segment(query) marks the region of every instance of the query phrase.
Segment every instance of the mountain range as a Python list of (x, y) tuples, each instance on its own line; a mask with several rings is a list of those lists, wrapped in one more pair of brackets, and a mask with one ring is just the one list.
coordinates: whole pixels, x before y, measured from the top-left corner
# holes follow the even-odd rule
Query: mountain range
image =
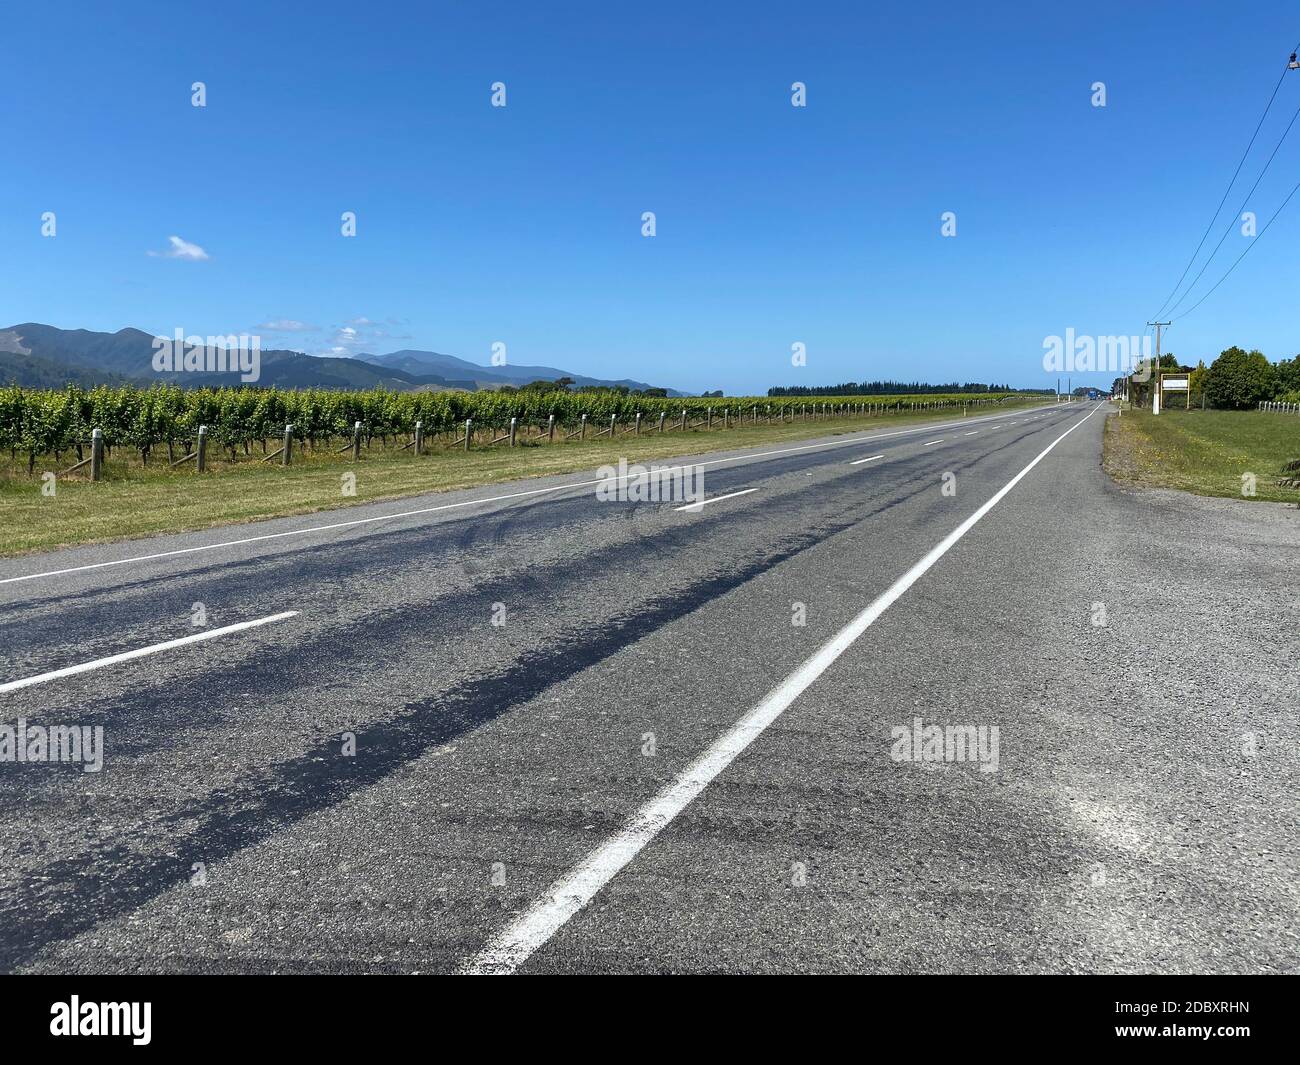
[[(624, 386), (635, 391), (653, 387), (630, 379), (612, 380), (593, 378), (550, 366), (495, 365), (484, 366), (444, 353), (408, 349), (385, 354), (362, 354), (347, 358), (315, 356), (291, 350), (261, 350), (261, 374), (256, 384), (263, 387), (363, 389), (380, 388), (395, 391), (459, 389), (473, 391), (523, 385), (538, 379), (572, 378), (576, 386)], [(32, 388), (59, 388), (70, 382), (89, 387), (100, 383), (145, 385), (162, 381), (193, 387), (239, 384), (238, 376), (232, 373), (156, 372), (153, 367), (155, 334), (128, 327), (114, 333), (63, 329), (37, 323), (23, 323), (0, 330), (0, 385), (13, 383)], [(683, 394), (669, 389), (668, 395)]]

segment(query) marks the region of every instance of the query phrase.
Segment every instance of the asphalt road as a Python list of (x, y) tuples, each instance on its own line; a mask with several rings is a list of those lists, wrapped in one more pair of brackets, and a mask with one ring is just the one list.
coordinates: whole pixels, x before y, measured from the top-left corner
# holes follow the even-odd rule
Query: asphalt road
[[(0, 562), (0, 723), (102, 725), (104, 766), (0, 762), (0, 969), (39, 972), (787, 972), (1268, 972), (1300, 970), (1300, 882), (1296, 588), (1300, 586), (1300, 515), (1291, 509), (1117, 488), (1099, 468), (1103, 405), (1078, 405), (705, 457), (707, 506), (598, 500), (591, 477), (579, 475)], [(973, 726), (986, 746), (900, 757), (917, 726)], [(293, 615), (75, 674), (44, 674), (287, 612)]]

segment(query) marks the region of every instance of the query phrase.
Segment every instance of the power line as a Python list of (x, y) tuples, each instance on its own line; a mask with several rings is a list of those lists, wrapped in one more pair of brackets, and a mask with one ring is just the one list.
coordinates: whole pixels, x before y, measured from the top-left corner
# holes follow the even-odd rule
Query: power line
[(1276, 144), (1265, 165), (1223, 233), (1215, 247), (1192, 282), (1177, 301), (1168, 309), (1171, 315), (1190, 294), (1237, 223), (1239, 217), (1270, 167), (1273, 160), (1300, 115), (1300, 107), (1298, 107), (1282, 136)]
[(1198, 307), (1222, 284), (1254, 246), (1257, 241), (1262, 238), (1277, 217), (1300, 189), (1300, 182), (1297, 182), (1281, 205), (1257, 235), (1232, 264), (1221, 278), (1196, 303), (1174, 319), (1176, 321), (1188, 315)]
[[(1159, 318), (1182, 284), (1211, 231), (1255, 141), (1290, 66), (1289, 62), (1283, 68), (1266, 105), (1228, 185), (1197, 246), (1173, 289), (1167, 297), (1154, 317)], [(1300, 49), (1300, 41), (1291, 55)]]

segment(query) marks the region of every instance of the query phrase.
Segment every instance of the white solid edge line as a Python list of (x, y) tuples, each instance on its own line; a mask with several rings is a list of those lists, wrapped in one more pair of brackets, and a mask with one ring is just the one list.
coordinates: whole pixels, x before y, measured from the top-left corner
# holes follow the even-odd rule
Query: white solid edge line
[(675, 511), (699, 511), (706, 505), (720, 501), (751, 493), (757, 491), (757, 488), (749, 488), (724, 495), (702, 500), (698, 502), (674, 508)]
[(884, 455), (875, 455), (867, 458), (853, 460), (848, 464), (853, 465), (860, 464), (884, 458)]
[(1094, 411), (1072, 425), (820, 649), (683, 770), (676, 779), (645, 805), (617, 832), (548, 889), (547, 893), (514, 919), (458, 971), (468, 975), (506, 975), (512, 973), (579, 911), (717, 776), (893, 604), (1065, 438), (1093, 415)]
[(0, 694), (57, 679), (97, 669), (181, 646), (208, 640), (231, 633), (264, 625), (296, 616), (299, 611), (287, 611), (250, 621), (242, 622), (91, 661), (18, 680), (0, 684)]
[[(396, 513), (349, 520), (325, 525), (264, 534), (211, 544), (201, 545), (108, 561), (0, 579), (1, 585), (135, 563), (293, 536), (306, 535), (379, 522), (395, 520), (480, 504), (491, 503), (608, 483), (608, 479), (602, 478), (470, 500), (466, 500)], [(820, 448), (839, 447), (862, 443), (862, 433), (875, 433), (875, 430), (864, 430), (853, 438), (704, 461), (680, 466), (663, 468), (663, 472), (776, 456)], [(934, 427), (928, 425), (873, 436), (872, 440), (924, 432)], [(982, 416), (991, 419), (999, 415)]]

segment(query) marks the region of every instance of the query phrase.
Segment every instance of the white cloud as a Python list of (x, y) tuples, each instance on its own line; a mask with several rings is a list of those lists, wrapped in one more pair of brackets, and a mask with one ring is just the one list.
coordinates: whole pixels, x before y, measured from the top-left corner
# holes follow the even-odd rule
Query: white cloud
[(319, 331), (320, 327), (297, 320), (284, 318), (276, 318), (259, 323), (256, 328), (266, 330), (273, 333), (302, 333)]
[(348, 320), (346, 324), (331, 326), (332, 334), (329, 341), (315, 352), (321, 355), (340, 357), (349, 357), (364, 352), (379, 353), (392, 347), (394, 341), (414, 339), (407, 333), (394, 333), (376, 320), (360, 316)]
[(168, 237), (170, 248), (160, 251), (150, 251), (146, 254), (151, 256), (190, 261), (203, 261), (209, 259), (209, 255), (202, 247), (184, 240), (178, 236), (173, 235)]

